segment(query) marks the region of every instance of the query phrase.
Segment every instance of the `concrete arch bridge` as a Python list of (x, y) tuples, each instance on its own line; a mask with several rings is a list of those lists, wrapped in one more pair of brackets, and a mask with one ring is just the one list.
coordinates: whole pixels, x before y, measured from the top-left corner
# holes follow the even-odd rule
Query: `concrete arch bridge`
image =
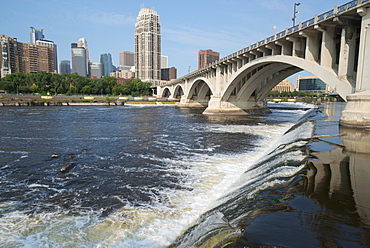
[(355, 0), (318, 15), (293, 27), (284, 30), (242, 49), (207, 66), (168, 83), (164, 83), (157, 87), (157, 96), (181, 99), (179, 106), (184, 107), (206, 107), (204, 114), (224, 114), (233, 115), (257, 113), (263, 113), (269, 111), (267, 107), (266, 98), (271, 89), (284, 79), (302, 70), (308, 71), (322, 80), (348, 101), (346, 110), (342, 114), (341, 123), (345, 125), (364, 126), (370, 126), (370, 0)]

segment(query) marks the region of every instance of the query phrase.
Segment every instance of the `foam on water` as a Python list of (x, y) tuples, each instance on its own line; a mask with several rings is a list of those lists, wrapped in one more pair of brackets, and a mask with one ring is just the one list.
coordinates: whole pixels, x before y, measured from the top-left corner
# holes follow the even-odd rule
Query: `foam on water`
[[(205, 155), (196, 151), (217, 151), (217, 146), (205, 148), (190, 149), (186, 144), (179, 141), (173, 141), (169, 146), (180, 147), (192, 151), (180, 158), (166, 158), (161, 161), (169, 165), (167, 170), (177, 172), (186, 175), (178, 189), (158, 189), (155, 193), (149, 188), (144, 187), (140, 189), (151, 193), (151, 203), (143, 206), (135, 206), (123, 200), (125, 207), (118, 209), (105, 217), (101, 217), (102, 211), (91, 211), (87, 209), (82, 215), (72, 215), (64, 209), (50, 213), (30, 213), (16, 210), (17, 202), (10, 201), (0, 205), (0, 247), (165, 247), (171, 244), (204, 213), (237, 194), (239, 189), (245, 187), (247, 181), (255, 189), (249, 193), (251, 197), (263, 189), (283, 182), (275, 178), (288, 176), (297, 172), (302, 168), (288, 165), (270, 169), (274, 160), (255, 168), (256, 164), (268, 156), (279, 156), (278, 161), (285, 160), (294, 157), (298, 160), (304, 157), (299, 151), (288, 154), (289, 158), (281, 158), (285, 154), (275, 155), (280, 153), (275, 148), (280, 144), (287, 144), (299, 138), (309, 137), (312, 132), (312, 124), (304, 124), (303, 127), (292, 131), (282, 137), (284, 133), (292, 127), (292, 123), (287, 122), (279, 125), (269, 125), (265, 124), (249, 126), (245, 125), (230, 125), (226, 126), (208, 124), (193, 131), (200, 132), (207, 130), (217, 133), (252, 133), (261, 137), (253, 150), (246, 153), (224, 154)], [(42, 184), (29, 184), (28, 188), (50, 187)], [(142, 154), (141, 157), (156, 160), (157, 156)], [(307, 111), (298, 110), (294, 113), (298, 116), (303, 116)], [(97, 155), (102, 161), (110, 158)], [(140, 170), (140, 168), (126, 168), (126, 170)], [(166, 141), (158, 139), (158, 145)], [(133, 155), (121, 153), (124, 157)]]

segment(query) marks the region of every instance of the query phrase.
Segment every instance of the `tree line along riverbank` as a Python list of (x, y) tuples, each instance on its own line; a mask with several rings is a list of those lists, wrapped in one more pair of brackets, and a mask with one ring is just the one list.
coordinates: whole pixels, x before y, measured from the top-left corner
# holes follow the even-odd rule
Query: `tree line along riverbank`
[(112, 105), (139, 104), (175, 104), (180, 101), (176, 99), (159, 98), (153, 97), (123, 97), (101, 96), (57, 96), (23, 95), (0, 95), (0, 106), (63, 106), (86, 105)]
[(70, 96), (79, 94), (90, 95), (122, 95), (141, 96), (145, 95), (148, 96), (152, 95), (151, 84), (150, 82), (144, 82), (137, 78), (118, 84), (115, 77), (105, 76), (99, 79), (83, 77), (73, 73), (65, 73), (57, 74), (41, 71), (34, 73), (23, 73), (17, 72), (9, 74), (2, 78), (0, 78), (0, 90), (9, 94), (23, 94), (58, 95), (58, 94)]

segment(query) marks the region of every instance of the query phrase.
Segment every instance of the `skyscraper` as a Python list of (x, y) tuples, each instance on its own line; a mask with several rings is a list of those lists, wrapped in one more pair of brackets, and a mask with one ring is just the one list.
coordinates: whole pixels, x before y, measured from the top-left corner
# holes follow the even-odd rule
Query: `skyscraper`
[(8, 74), (16, 72), (27, 73), (31, 73), (40, 71), (55, 72), (54, 59), (54, 48), (48, 46), (38, 45), (31, 43), (26, 43), (18, 42), (16, 38), (11, 37), (4, 35), (0, 35), (0, 46), (2, 53), (0, 57), (0, 76), (3, 77)]
[(45, 37), (43, 33), (43, 29), (37, 29), (33, 27), (29, 27), (31, 28), (30, 37), (30, 42), (33, 44), (35, 44), (50, 47), (54, 49), (54, 71), (57, 72), (58, 72), (57, 51), (57, 45), (52, 41), (44, 39)]
[(200, 69), (207, 66), (209, 64), (217, 60), (219, 60), (220, 53), (212, 51), (213, 50), (210, 49), (206, 50), (200, 50), (198, 53), (198, 69)]
[(136, 21), (135, 28), (135, 61), (136, 77), (144, 81), (152, 82), (153, 86), (159, 85), (161, 74), (160, 56), (161, 54), (161, 40), (160, 25), (159, 16), (156, 11), (146, 8), (142, 8), (140, 11)]
[(168, 56), (162, 55), (161, 56), (161, 69), (168, 68)]
[(0, 78), (4, 77), (8, 74), (20, 71), (20, 63), (18, 53), (18, 45), (17, 38), (10, 37), (5, 35), (0, 35), (0, 48), (2, 52), (2, 53), (0, 57)]
[(40, 40), (44, 39), (43, 30), (44, 29), (36, 29), (33, 27), (29, 27), (31, 28), (30, 39), (30, 43), (36, 44), (37, 39), (38, 40)]
[(72, 73), (76, 73), (81, 76), (86, 77), (87, 77), (88, 66), (86, 58), (86, 51), (84, 47), (80, 47), (76, 46), (76, 43), (72, 43), (71, 45), (72, 61)]
[(110, 53), (100, 54), (100, 62), (103, 66), (103, 76), (110, 76), (110, 73), (114, 71), (112, 60), (112, 58)]
[(77, 43), (78, 48), (79, 47), (81, 47), (85, 48), (86, 54), (86, 58), (89, 62), (90, 58), (89, 60), (89, 51), (87, 41), (85, 38), (80, 38)]
[(35, 44), (43, 46), (49, 47), (54, 49), (54, 69), (57, 74), (58, 70), (58, 66), (57, 51), (57, 45), (52, 41), (47, 40), (43, 39), (39, 39), (41, 40), (36, 40), (36, 42)]
[(135, 65), (135, 53), (127, 51), (123, 51), (119, 53), (119, 63), (120, 67), (131, 67)]
[(90, 64), (89, 51), (87, 41), (85, 38), (80, 38), (77, 43), (77, 47), (83, 47), (85, 49), (86, 55), (86, 64), (87, 66), (86, 71), (87, 69), (86, 74), (88, 76), (90, 76), (90, 70), (89, 66)]
[(177, 78), (177, 69), (174, 67), (170, 67), (172, 68), (162, 68), (161, 71), (161, 80), (168, 81), (170, 81)]
[(59, 68), (59, 72), (62, 73), (71, 73), (70, 61), (68, 60), (62, 60), (61, 62), (60, 60)]
[(103, 75), (103, 65), (101, 63), (97, 63), (94, 62), (90, 63), (90, 67), (91, 75), (92, 78), (101, 78)]

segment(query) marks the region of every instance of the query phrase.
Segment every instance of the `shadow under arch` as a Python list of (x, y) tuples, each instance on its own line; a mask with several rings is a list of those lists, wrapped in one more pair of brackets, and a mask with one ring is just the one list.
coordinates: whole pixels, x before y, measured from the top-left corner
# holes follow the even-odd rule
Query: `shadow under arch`
[(173, 98), (180, 99), (182, 99), (180, 98), (184, 95), (184, 91), (182, 86), (181, 85), (177, 85), (175, 88), (173, 95)]
[(164, 97), (169, 98), (171, 95), (170, 89), (169, 88), (165, 88), (162, 93), (162, 96), (160, 97)]
[(194, 107), (198, 106), (199, 107), (207, 107), (210, 99), (213, 94), (213, 92), (211, 88), (209, 83), (204, 79), (206, 78), (196, 78), (189, 89), (188, 94), (186, 94), (187, 98), (186, 101)]
[(284, 79), (300, 71), (305, 70), (316, 76), (336, 91), (345, 100), (346, 96), (354, 92), (354, 88), (348, 80), (338, 77), (333, 70), (323, 67), (315, 62), (308, 61), (304, 59), (296, 57), (281, 55), (275, 55), (258, 58), (240, 68), (238, 72), (233, 76), (221, 95), (222, 101), (228, 102), (249, 101), (263, 101), (272, 88)]

